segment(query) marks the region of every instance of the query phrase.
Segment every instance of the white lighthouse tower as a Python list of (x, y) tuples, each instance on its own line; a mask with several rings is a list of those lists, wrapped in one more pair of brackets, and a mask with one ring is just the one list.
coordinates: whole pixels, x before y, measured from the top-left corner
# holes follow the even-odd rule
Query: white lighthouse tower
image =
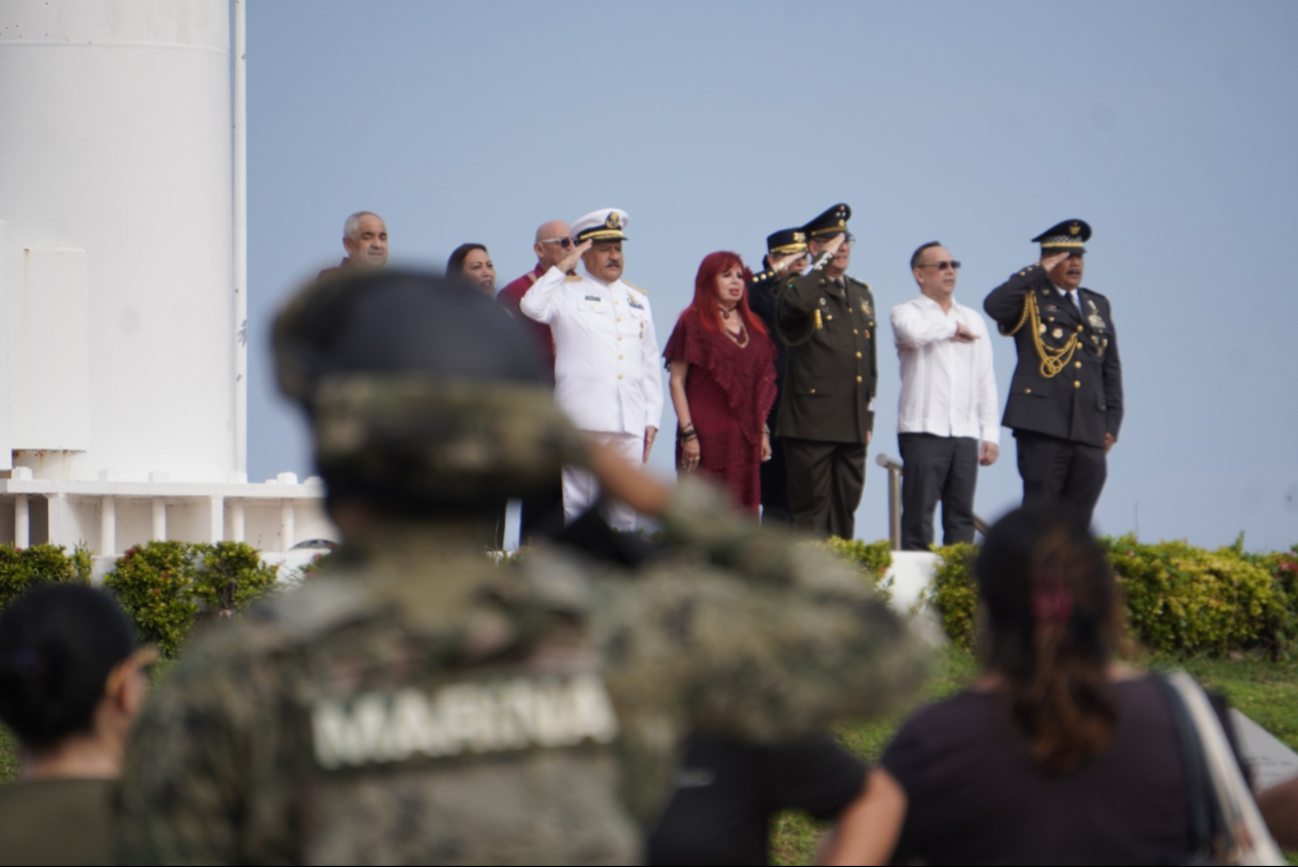
[(266, 551), (284, 551), (302, 538), (333, 535), (320, 510), (321, 487), (286, 474), (268, 483), (248, 484), (245, 473), (246, 345), (241, 167), (234, 135), (230, 0), (6, 0), (0, 7), (0, 388), (0, 541), (88, 545), (102, 555), (148, 539), (245, 540)]

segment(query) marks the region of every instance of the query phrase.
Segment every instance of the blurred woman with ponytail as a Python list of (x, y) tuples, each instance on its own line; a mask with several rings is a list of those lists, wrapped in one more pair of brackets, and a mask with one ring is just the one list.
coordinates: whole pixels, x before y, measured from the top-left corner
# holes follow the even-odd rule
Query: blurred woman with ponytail
[(0, 864), (98, 864), (111, 862), (110, 827), (111, 806), (130, 728), (142, 706), (147, 689), (147, 666), (157, 657), (153, 649), (139, 648), (131, 622), (108, 594), (82, 585), (50, 584), (36, 587), (12, 604), (0, 616), (0, 719), (17, 737), (20, 758), (19, 782), (0, 787)]
[[(920, 710), (899, 730), (870, 779), (870, 793), (842, 823), (831, 863), (877, 863), (881, 861), (976, 864), (1131, 864), (1186, 863), (1194, 847), (1180, 734), (1163, 683), (1115, 659), (1123, 637), (1121, 596), (1099, 545), (1080, 525), (1064, 516), (1017, 509), (992, 527), (975, 564), (980, 602), (982, 674), (969, 689)], [(1224, 705), (1215, 709), (1229, 732)]]

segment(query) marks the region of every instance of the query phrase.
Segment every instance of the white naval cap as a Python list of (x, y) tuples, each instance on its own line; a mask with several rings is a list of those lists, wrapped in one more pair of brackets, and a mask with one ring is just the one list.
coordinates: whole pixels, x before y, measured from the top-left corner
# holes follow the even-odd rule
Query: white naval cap
[(587, 240), (618, 240), (627, 239), (624, 230), (630, 218), (625, 211), (614, 208), (605, 208), (586, 214), (572, 223), (570, 231), (572, 236), (579, 244)]

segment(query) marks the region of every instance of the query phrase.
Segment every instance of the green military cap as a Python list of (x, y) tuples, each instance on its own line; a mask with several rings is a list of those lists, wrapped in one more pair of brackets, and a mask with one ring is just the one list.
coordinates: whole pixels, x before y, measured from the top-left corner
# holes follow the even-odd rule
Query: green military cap
[(1084, 242), (1088, 241), (1092, 234), (1091, 227), (1085, 221), (1073, 219), (1059, 223), (1032, 239), (1032, 243), (1040, 243), (1043, 255), (1066, 252), (1085, 253)]
[(808, 223), (801, 230), (810, 238), (827, 235), (842, 233), (847, 231), (847, 223), (851, 216), (851, 207), (844, 203), (840, 203), (828, 209)]
[(550, 484), (563, 464), (585, 465), (585, 449), (575, 429), (554, 405), (551, 388), (530, 340), (516, 321), (491, 299), (463, 285), (433, 275), (406, 271), (368, 269), (311, 285), (290, 301), (275, 320), (274, 345), (280, 389), (305, 410), (313, 429), (317, 467), (332, 497), (348, 494), (423, 509), (474, 509), (531, 493)]
[(768, 253), (774, 255), (785, 255), (807, 252), (807, 235), (800, 227), (795, 229), (784, 229), (768, 235), (767, 240)]

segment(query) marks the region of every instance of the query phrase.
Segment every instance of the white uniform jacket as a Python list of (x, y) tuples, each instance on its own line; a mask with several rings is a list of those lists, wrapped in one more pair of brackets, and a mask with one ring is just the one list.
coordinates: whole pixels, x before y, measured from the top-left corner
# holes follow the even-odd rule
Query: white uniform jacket
[(525, 316), (551, 326), (555, 349), (556, 401), (579, 429), (630, 434), (643, 437), (646, 426), (659, 427), (663, 407), (662, 364), (647, 294), (619, 279), (608, 286), (590, 277), (581, 266), (579, 275), (568, 276), (553, 266), (522, 297), (520, 308)]

